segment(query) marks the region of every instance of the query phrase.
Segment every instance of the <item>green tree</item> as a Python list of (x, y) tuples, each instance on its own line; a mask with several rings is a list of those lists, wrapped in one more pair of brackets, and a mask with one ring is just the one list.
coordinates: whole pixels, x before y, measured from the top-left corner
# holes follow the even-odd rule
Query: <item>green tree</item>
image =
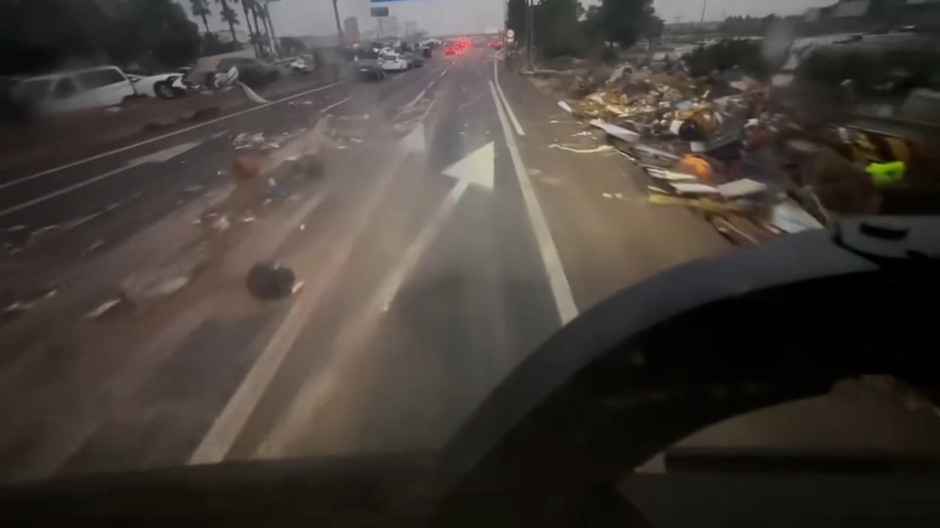
[(229, 6), (228, 0), (216, 0), (221, 6), (221, 19), (228, 24), (233, 41), (238, 42), (234, 26), (239, 25), (238, 13)]
[(543, 0), (534, 7), (534, 29), (535, 45), (541, 55), (545, 57), (554, 57), (566, 55), (576, 56), (582, 54), (586, 47), (586, 40), (579, 20), (582, 14), (582, 7), (578, 0)]
[(194, 16), (202, 17), (201, 18), (203, 22), (206, 34), (210, 33), (207, 17), (211, 14), (211, 12), (205, 0), (190, 0), (191, 10)]
[(282, 37), (279, 41), (280, 48), (288, 55), (296, 55), (309, 52), (309, 51), (302, 41), (294, 37)]
[(663, 22), (655, 16), (652, 0), (602, 0), (600, 7), (595, 14), (595, 21), (604, 39), (618, 44), (623, 48), (631, 46), (640, 38), (646, 35), (651, 27), (654, 31)]
[(507, 21), (506, 19), (507, 28), (513, 30), (515, 34), (515, 38), (517, 42), (526, 42), (524, 35), (526, 32), (526, 0), (509, 0), (507, 7)]
[(106, 51), (111, 61), (123, 66), (134, 65), (150, 69), (181, 66), (190, 63), (198, 54), (201, 43), (198, 26), (189, 20), (182, 7), (171, 0), (125, 0), (114, 2), (111, 12), (113, 17), (107, 36)]
[(14, 2), (0, 2), (0, 74), (24, 74), (67, 67), (79, 63), (112, 63), (120, 66), (139, 65), (153, 68), (188, 64), (197, 56), (200, 46), (199, 27), (188, 19), (182, 7), (171, 0), (30, 0)]

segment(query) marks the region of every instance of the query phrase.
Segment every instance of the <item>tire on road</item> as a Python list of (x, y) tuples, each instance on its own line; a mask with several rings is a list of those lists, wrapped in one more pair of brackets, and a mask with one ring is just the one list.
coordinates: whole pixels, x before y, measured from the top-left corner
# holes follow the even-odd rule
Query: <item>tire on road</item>
[(154, 91), (158, 97), (165, 99), (171, 99), (177, 97), (176, 90), (172, 87), (171, 82), (163, 81), (154, 84)]

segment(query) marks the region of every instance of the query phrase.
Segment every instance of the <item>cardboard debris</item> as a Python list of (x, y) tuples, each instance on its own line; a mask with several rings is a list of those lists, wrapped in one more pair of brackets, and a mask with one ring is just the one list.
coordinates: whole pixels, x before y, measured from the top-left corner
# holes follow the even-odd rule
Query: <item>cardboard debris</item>
[(675, 191), (681, 194), (708, 195), (719, 195), (720, 193), (716, 187), (693, 182), (686, 183), (682, 182), (675, 182), (670, 184)]
[(613, 124), (607, 123), (601, 119), (595, 119), (590, 122), (590, 124), (602, 130), (611, 136), (626, 142), (634, 142), (638, 141), (640, 137), (639, 133), (630, 131), (622, 127)]
[[(823, 227), (844, 215), (876, 214), (891, 206), (909, 202), (915, 214), (923, 214), (921, 207), (932, 199), (940, 210), (940, 196), (933, 198), (939, 159), (919, 128), (897, 121), (885, 126), (849, 121), (833, 123), (793, 110), (793, 105), (767, 84), (746, 75), (740, 67), (728, 67), (694, 79), (682, 60), (646, 58), (611, 66), (579, 61), (557, 61), (549, 71), (536, 70), (536, 74), (551, 77), (550, 86), (563, 94), (557, 105), (575, 119), (602, 131), (607, 137), (607, 145), (576, 147), (554, 144), (548, 147), (578, 153), (596, 153), (615, 149), (628, 161), (644, 168), (650, 204), (683, 206), (697, 210), (723, 234), (738, 244), (755, 244), (772, 237)], [(917, 193), (919, 182), (929, 192)]]
[(764, 193), (767, 189), (767, 185), (747, 178), (734, 181), (721, 185), (717, 186), (718, 191), (725, 199), (732, 199)]
[(823, 225), (806, 211), (798, 205), (790, 201), (788, 201), (775, 205), (771, 210), (770, 223), (786, 233), (798, 233), (807, 230), (823, 228)]
[(614, 148), (608, 145), (602, 145), (594, 148), (586, 149), (580, 149), (557, 144), (551, 144), (548, 148), (558, 149), (580, 154), (589, 154), (598, 153), (611, 152), (615, 150)]

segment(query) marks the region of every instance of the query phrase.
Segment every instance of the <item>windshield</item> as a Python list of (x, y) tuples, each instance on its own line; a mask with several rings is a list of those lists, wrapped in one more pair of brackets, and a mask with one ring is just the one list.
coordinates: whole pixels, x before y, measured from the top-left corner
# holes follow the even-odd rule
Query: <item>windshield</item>
[(39, 103), (48, 96), (50, 87), (52, 83), (52, 79), (41, 79), (39, 80), (32, 80), (24, 81), (16, 85), (13, 92), (29, 103)]
[[(76, 83), (26, 79), (17, 89), (27, 101), (52, 100), (43, 111), (4, 100), (0, 141), (0, 402), (0, 477), (12, 480), (252, 459), (438, 451), (489, 392), (554, 333), (621, 290), (690, 262), (749, 251), (859, 215), (934, 214), (940, 119), (940, 56), (936, 44), (940, 2), (801, 1), (797, 3), (657, 0), (214, 1), (130, 0), (119, 2), (32, 0), (0, 2), (0, 76), (19, 79), (80, 70)], [(126, 71), (154, 73), (128, 84)], [(799, 331), (797, 314), (779, 332)], [(885, 388), (893, 405), (904, 398)]]

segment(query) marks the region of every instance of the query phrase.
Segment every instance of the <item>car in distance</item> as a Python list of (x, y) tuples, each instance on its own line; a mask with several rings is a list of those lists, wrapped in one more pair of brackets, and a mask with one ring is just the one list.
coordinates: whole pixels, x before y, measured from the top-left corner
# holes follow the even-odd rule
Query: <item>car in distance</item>
[(132, 83), (137, 94), (166, 99), (170, 99), (183, 96), (187, 93), (188, 88), (183, 81), (184, 73), (168, 73), (148, 75), (133, 73), (126, 73), (128, 80)]
[(304, 59), (300, 57), (291, 57), (287, 58), (281, 59), (274, 63), (275, 65), (286, 69), (292, 72), (305, 75), (311, 73), (313, 70), (313, 66)]
[(411, 68), (411, 63), (406, 59), (396, 53), (385, 52), (379, 55), (379, 60), (382, 66), (385, 71), (395, 71), (402, 72)]
[(384, 79), (386, 75), (385, 70), (377, 59), (365, 58), (367, 59), (360, 59), (355, 62), (356, 76), (361, 79), (368, 80), (374, 80), (378, 81)]
[(411, 52), (402, 54), (402, 58), (408, 61), (411, 68), (419, 68), (423, 67), (424, 63), (424, 58), (419, 54)]
[(223, 74), (227, 73), (233, 67), (237, 69), (239, 80), (250, 86), (263, 86), (271, 83), (280, 78), (281, 73), (277, 67), (273, 65), (254, 58), (244, 57), (237, 57), (233, 58), (225, 58), (219, 61), (216, 71)]
[(33, 110), (45, 114), (52, 114), (101, 108), (120, 105), (126, 97), (137, 95), (133, 85), (121, 69), (115, 66), (104, 66), (95, 68), (55, 73), (27, 78), (20, 81), (12, 88), (13, 96)]

